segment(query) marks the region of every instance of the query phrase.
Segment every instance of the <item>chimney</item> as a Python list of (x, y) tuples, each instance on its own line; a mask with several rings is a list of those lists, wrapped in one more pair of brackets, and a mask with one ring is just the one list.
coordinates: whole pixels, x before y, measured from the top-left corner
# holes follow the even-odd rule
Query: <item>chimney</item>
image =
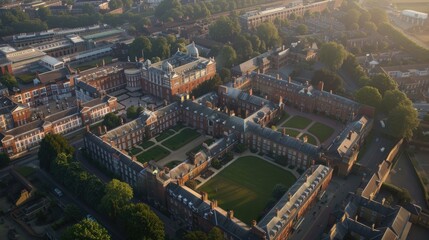
[(292, 197), (292, 194), (290, 193), (288, 193), (288, 201), (290, 201)]
[(231, 220), (232, 219), (234, 218), (234, 211), (233, 210), (229, 210), (227, 213), (227, 218)]
[(330, 94), (334, 93), (331, 91), (333, 90), (328, 91), (330, 92)]
[(137, 161), (136, 155), (135, 157), (134, 155), (131, 157), (132, 161), (135, 161), (133, 162)]
[(355, 216), (355, 220), (357, 223), (358, 219), (358, 215)]
[(212, 200), (210, 203), (210, 209), (213, 210), (217, 207), (218, 203), (217, 204), (217, 200)]
[(249, 93), (249, 95), (253, 95), (253, 91), (252, 88), (250, 88)]
[(90, 132), (90, 127), (88, 123), (86, 126), (86, 131), (89, 132)]
[(372, 224), (372, 227), (371, 227), (374, 232), (375, 229), (375, 224)]
[(288, 82), (291, 83), (291, 81), (292, 81), (290, 76), (289, 75)]
[(352, 135), (352, 131), (349, 131), (348, 136), (347, 134), (347, 139), (350, 140), (351, 140)]
[(252, 220), (251, 222), (251, 226), (254, 227), (257, 225), (257, 221), (256, 220)]
[(279, 209), (277, 207), (275, 210), (276, 217), (279, 217)]
[(282, 135), (285, 136), (286, 134), (286, 128), (283, 128), (282, 131)]
[(385, 205), (385, 198), (383, 198), (381, 202), (382, 205)]
[(278, 80), (280, 80), (280, 74), (277, 73), (276, 78)]
[(107, 136), (105, 135), (104, 135), (101, 137), (104, 142), (109, 142), (107, 140)]
[(107, 133), (107, 127), (103, 125), (104, 129), (104, 132)]
[(100, 126), (98, 126), (98, 129), (99, 135), (102, 135), (102, 127)]
[(201, 192), (201, 200), (203, 201), (207, 201), (208, 199), (208, 194), (205, 192)]
[(195, 101), (195, 96), (192, 96), (192, 101)]
[(307, 135), (306, 134), (303, 138), (303, 142), (306, 143), (307, 143), (308, 139)]
[(324, 87), (324, 82), (323, 81), (319, 81), (318, 86), (318, 90), (323, 91)]

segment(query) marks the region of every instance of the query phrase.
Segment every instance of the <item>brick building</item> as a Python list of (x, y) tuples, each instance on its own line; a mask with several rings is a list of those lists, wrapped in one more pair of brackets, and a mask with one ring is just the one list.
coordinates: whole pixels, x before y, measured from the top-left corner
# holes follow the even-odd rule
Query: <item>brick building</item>
[(124, 74), (124, 70), (126, 67), (126, 63), (114, 63), (107, 65), (96, 68), (90, 69), (80, 72), (78, 71), (75, 77), (75, 84), (79, 84), (79, 82), (83, 82), (102, 92), (109, 93), (122, 89), (126, 88), (126, 79)]
[(3, 130), (3, 131), (16, 127), (26, 124), (30, 120), (31, 114), (30, 109), (29, 107), (22, 104), (18, 104), (13, 102), (10, 98), (2, 96), (1, 98), (0, 96), (0, 131)]

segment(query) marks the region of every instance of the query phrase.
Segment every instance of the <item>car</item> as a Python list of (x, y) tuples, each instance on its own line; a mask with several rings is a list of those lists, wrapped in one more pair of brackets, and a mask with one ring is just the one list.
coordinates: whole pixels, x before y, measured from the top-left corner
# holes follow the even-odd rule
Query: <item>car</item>
[(55, 187), (54, 192), (58, 197), (62, 197), (63, 195), (62, 191), (60, 189), (56, 188)]

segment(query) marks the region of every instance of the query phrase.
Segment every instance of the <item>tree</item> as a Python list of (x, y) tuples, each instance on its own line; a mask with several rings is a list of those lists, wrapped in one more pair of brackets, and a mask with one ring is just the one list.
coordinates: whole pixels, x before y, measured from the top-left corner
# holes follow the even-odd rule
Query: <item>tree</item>
[(370, 86), (372, 86), (378, 89), (380, 93), (384, 96), (384, 93), (389, 90), (394, 90), (398, 87), (396, 82), (387, 75), (385, 74), (377, 74), (371, 78)]
[(267, 47), (276, 47), (280, 45), (281, 41), (281, 39), (279, 35), (278, 30), (272, 22), (264, 22), (256, 28), (256, 32), (259, 38), (265, 43)]
[(344, 46), (335, 42), (329, 42), (322, 45), (319, 51), (319, 58), (321, 62), (325, 64), (328, 68), (334, 71), (338, 69), (343, 63), (347, 56), (347, 52), (344, 48)]
[(4, 153), (0, 153), (0, 169), (4, 168), (8, 166), (10, 162), (10, 159), (8, 155)]
[(307, 34), (308, 30), (308, 28), (305, 24), (301, 24), (296, 27), (296, 32), (300, 35), (302, 35)]
[(64, 216), (67, 222), (68, 221), (77, 221), (81, 220), (83, 216), (80, 210), (76, 205), (72, 204), (69, 204), (65, 206), (64, 211)]
[(164, 59), (170, 56), (170, 50), (168, 42), (166, 38), (164, 37), (159, 37), (157, 38), (153, 38), (151, 39), (152, 45), (152, 56), (162, 58), (160, 59)]
[(143, 111), (143, 107), (139, 106), (140, 107), (137, 107), (133, 105), (131, 106), (126, 110), (127, 118), (132, 119), (134, 119), (138, 117), (140, 113), (141, 112)]
[(62, 135), (56, 134), (48, 134), (41, 140), (40, 147), (38, 153), (39, 163), (40, 161), (40, 167), (44, 169), (49, 172), (50, 171), (51, 163), (57, 158), (58, 154), (63, 153), (67, 155), (73, 155), (74, 149)]
[(400, 105), (408, 106), (412, 106), (412, 103), (410, 99), (401, 91), (397, 89), (393, 89), (395, 90), (389, 90), (385, 92), (383, 99), (381, 103), (382, 110), (386, 113), (388, 113), (396, 107)]
[(112, 10), (117, 9), (123, 6), (123, 4), (121, 0), (110, 0), (108, 4), (109, 8), (110, 9)]
[(95, 221), (87, 219), (84, 219), (78, 223), (68, 228), (62, 236), (61, 239), (64, 240), (109, 240), (111, 239), (106, 229), (99, 224)]
[(42, 21), (46, 21), (48, 16), (51, 16), (52, 14), (49, 8), (45, 7), (40, 7), (37, 11), (37, 13), (39, 17)]
[(137, 57), (139, 58), (143, 57), (142, 54), (146, 55), (144, 57), (146, 58), (150, 58), (152, 49), (152, 44), (149, 38), (148, 38), (144, 36), (140, 36), (136, 38), (135, 38), (131, 44), (130, 43), (128, 52), (130, 53), (130, 57), (133, 58)]
[(344, 16), (344, 17), (343, 21), (347, 28), (349, 29), (353, 29), (355, 24), (358, 24), (359, 19), (361, 14), (360, 13), (358, 10), (354, 9), (349, 9)]
[(343, 87), (343, 82), (341, 78), (336, 74), (333, 72), (329, 71), (325, 69), (321, 69), (314, 72), (311, 82), (312, 86), (318, 86), (319, 82), (324, 82), (324, 91), (331, 91), (329, 90), (336, 91), (341, 90)]
[(224, 45), (221, 50), (216, 60), (217, 64), (221, 67), (225, 67), (229, 68), (230, 67), (236, 62), (237, 58), (237, 54), (235, 50), (230, 46), (228, 45)]
[(231, 79), (231, 71), (227, 68), (222, 68), (219, 73), (219, 75), (223, 83), (226, 83), (230, 81)]
[(234, 49), (236, 50), (237, 54), (239, 57), (239, 59), (245, 60), (249, 59), (253, 52), (252, 45), (252, 43), (245, 37), (241, 35), (239, 35), (236, 39), (234, 43)]
[(230, 41), (230, 42), (234, 40), (234, 37), (238, 35), (239, 34), (241, 30), (240, 25), (237, 20), (232, 20), (232, 19), (228, 17), (223, 16), (219, 18), (214, 22), (214, 23), (209, 26), (209, 34), (210, 38), (216, 41), (222, 42), (224, 43)]
[(370, 34), (373, 33), (375, 33), (377, 30), (377, 26), (372, 22), (365, 22), (364, 24), (363, 22), (362, 28), (363, 26), (363, 30)]
[(164, 240), (165, 236), (164, 229), (164, 224), (158, 217), (150, 208), (148, 205), (141, 203), (135, 204), (129, 204), (125, 206), (121, 212), (119, 219), (121, 224), (128, 236), (128, 239), (135, 240), (143, 240), (147, 239), (156, 240)]
[(417, 128), (419, 124), (418, 115), (417, 111), (411, 106), (400, 105), (391, 110), (388, 116), (387, 127), (387, 131), (393, 136), (398, 138), (402, 138), (411, 139), (413, 135), (413, 131)]
[(133, 197), (133, 191), (131, 187), (126, 183), (121, 181), (114, 179), (108, 183), (105, 188), (105, 193), (101, 200), (101, 204), (100, 205), (101, 209), (105, 211), (110, 218), (115, 218), (120, 212), (121, 208), (127, 204)]
[(110, 130), (117, 127), (121, 125), (121, 119), (116, 114), (112, 113), (109, 113), (104, 116), (104, 118), (102, 124), (107, 127), (108, 130)]
[(372, 22), (374, 22), (378, 27), (381, 24), (388, 22), (388, 18), (386, 12), (383, 10), (379, 8), (370, 8), (369, 10), (369, 14), (370, 12)]
[(213, 227), (208, 234), (208, 240), (222, 240), (224, 239), (224, 235), (222, 231), (222, 230), (217, 227)]
[(0, 83), (4, 85), (10, 89), (11, 89), (18, 86), (18, 83), (15, 77), (9, 73), (6, 73), (0, 76)]
[(370, 86), (365, 86), (358, 90), (355, 94), (355, 98), (357, 102), (377, 108), (379, 107), (382, 99), (382, 97), (378, 89)]
[(183, 238), (183, 240), (206, 240), (208, 239), (206, 233), (205, 233), (201, 231), (191, 231), (187, 233)]

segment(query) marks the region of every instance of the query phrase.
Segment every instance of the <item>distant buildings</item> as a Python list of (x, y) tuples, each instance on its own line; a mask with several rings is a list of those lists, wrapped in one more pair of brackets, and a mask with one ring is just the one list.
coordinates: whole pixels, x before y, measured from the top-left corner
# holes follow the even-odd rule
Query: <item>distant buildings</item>
[(420, 12), (413, 10), (402, 10), (400, 15), (401, 19), (414, 25), (418, 25), (422, 26), (426, 23), (428, 16), (428, 14), (426, 13)]

